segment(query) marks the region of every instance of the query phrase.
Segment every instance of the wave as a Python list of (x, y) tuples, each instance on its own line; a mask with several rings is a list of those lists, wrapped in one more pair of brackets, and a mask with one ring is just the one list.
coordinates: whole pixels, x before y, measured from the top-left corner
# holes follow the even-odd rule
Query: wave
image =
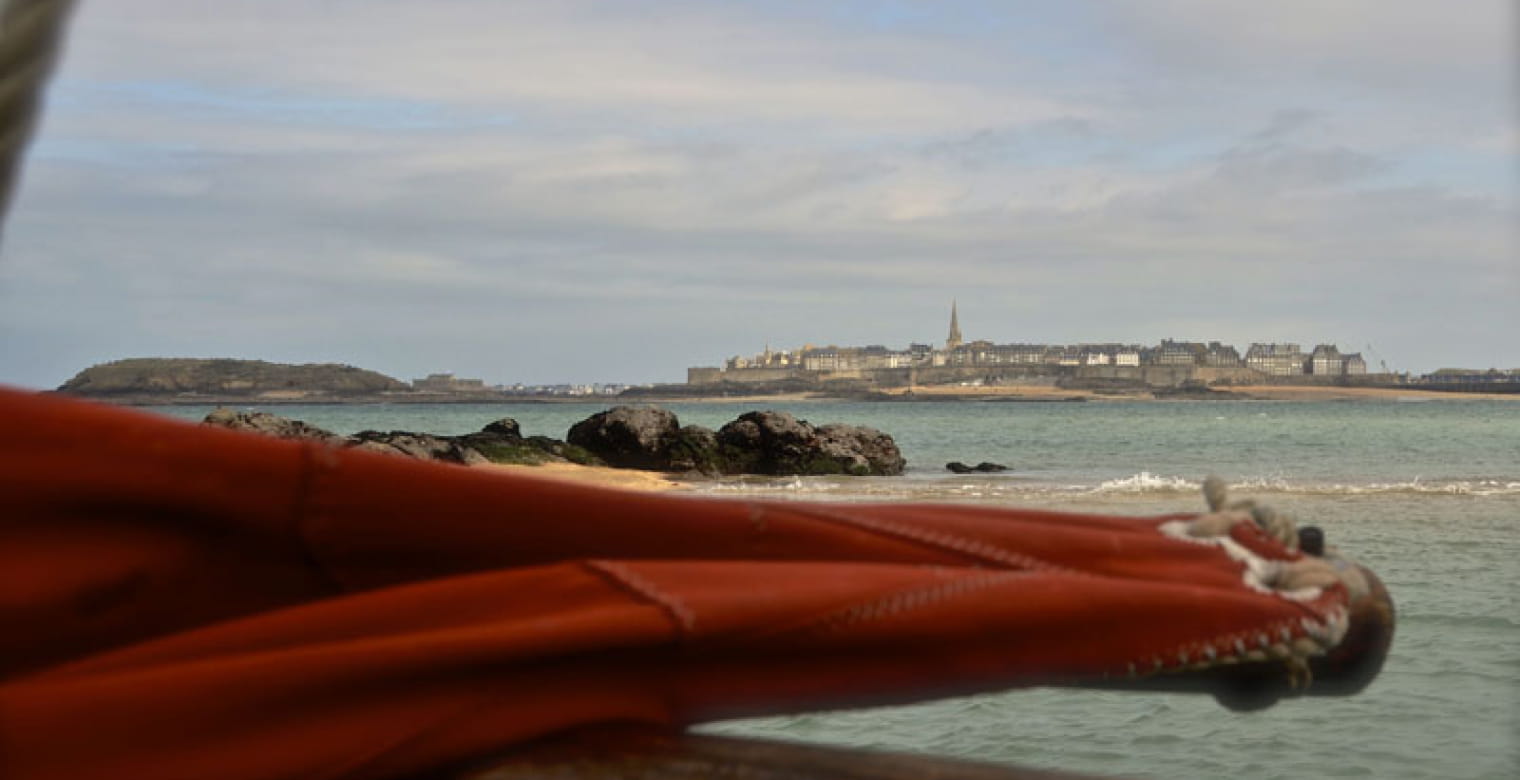
[[(1314, 495), (1361, 495), (1394, 494), (1487, 496), (1520, 494), (1520, 480), (1488, 478), (1468, 478), (1427, 480), (1419, 477), (1406, 481), (1356, 483), (1295, 481), (1279, 476), (1249, 478), (1229, 484), (1231, 494), (1246, 496), (1259, 493), (1276, 493)], [(1175, 476), (1162, 476), (1143, 471), (1128, 477), (1105, 481), (1088, 491), (1092, 493), (1140, 494), (1145, 493), (1190, 493), (1201, 491), (1202, 482)]]
[[(1201, 479), (1142, 471), (1131, 475), (1088, 483), (1043, 481), (1037, 478), (1003, 475), (954, 477), (912, 475), (905, 477), (877, 478), (819, 477), (737, 478), (698, 483), (691, 489), (702, 494), (816, 499), (879, 500), (994, 501), (1024, 497), (1123, 499), (1129, 497), (1199, 496), (1202, 486)], [(1245, 478), (1229, 483), (1231, 495), (1245, 498), (1264, 494), (1322, 496), (1362, 496), (1393, 495), (1486, 497), (1520, 495), (1520, 479), (1484, 477), (1353, 482), (1301, 480), (1276, 475)]]
[(1147, 471), (1143, 471), (1128, 477), (1101, 482), (1098, 486), (1087, 491), (1094, 493), (1196, 493), (1202, 490), (1202, 481), (1191, 481), (1185, 478), (1154, 475)]

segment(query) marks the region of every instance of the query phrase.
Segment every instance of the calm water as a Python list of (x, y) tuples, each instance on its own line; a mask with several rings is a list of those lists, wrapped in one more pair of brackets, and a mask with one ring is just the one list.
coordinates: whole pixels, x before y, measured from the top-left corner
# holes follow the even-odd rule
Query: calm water
[[(1393, 651), (1380, 679), (1356, 698), (1288, 701), (1261, 713), (1235, 714), (1202, 697), (1025, 690), (911, 706), (714, 724), (715, 732), (910, 750), (1080, 771), (1146, 777), (1242, 777), (1512, 778), (1520, 774), (1520, 402), (1432, 401), (1416, 403), (1275, 403), (1271, 402), (879, 404), (809, 402), (773, 405), (815, 423), (844, 422), (874, 426), (893, 434), (910, 463), (907, 477), (877, 479), (734, 479), (698, 486), (702, 493), (841, 500), (948, 500), (1142, 514), (1201, 508), (1197, 483), (1209, 472), (1229, 478), (1238, 494), (1255, 496), (1325, 528), (1330, 541), (1377, 570), (1398, 603), (1399, 625)], [(269, 409), (346, 434), (368, 428), (464, 433), (505, 415), (519, 420), (525, 433), (563, 437), (571, 424), (608, 405), (376, 406), (282, 406)], [(686, 422), (718, 427), (754, 404), (668, 404)], [(960, 477), (942, 470), (948, 460), (1001, 462), (1013, 468), (1007, 475)], [(210, 409), (182, 406), (164, 412), (197, 420)]]

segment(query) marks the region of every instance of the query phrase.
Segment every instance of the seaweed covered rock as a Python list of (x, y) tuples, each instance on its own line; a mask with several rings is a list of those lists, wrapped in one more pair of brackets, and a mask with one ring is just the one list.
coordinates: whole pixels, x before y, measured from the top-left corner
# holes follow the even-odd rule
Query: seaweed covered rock
[(601, 466), (606, 464), (583, 448), (545, 436), (522, 436), (517, 422), (510, 418), (504, 418), (485, 425), (480, 432), (454, 437), (454, 441), (480, 454), (489, 462), (503, 464), (533, 465), (551, 462), (566, 462), (584, 465)]
[(716, 431), (700, 426), (693, 425), (680, 428), (675, 441), (670, 448), (668, 467), (671, 472), (692, 473), (710, 476), (716, 476), (724, 474), (723, 461)]
[(520, 427), (517, 421), (511, 418), (502, 418), (486, 425), (482, 428), (481, 433), (504, 437), (508, 439), (522, 439)]
[(781, 411), (748, 412), (716, 431), (697, 425), (681, 427), (675, 414), (660, 408), (620, 406), (594, 415), (572, 426), (565, 442), (543, 436), (523, 437), (517, 422), (507, 417), (487, 424), (481, 431), (455, 437), (403, 431), (365, 431), (345, 438), (303, 422), (261, 412), (235, 412), (221, 408), (206, 417), (207, 424), (291, 439), (311, 439), (330, 445), (436, 461), (469, 465), (488, 463), (532, 464), (562, 462), (717, 476), (747, 474), (770, 475), (901, 475), (905, 462), (892, 437), (876, 429), (838, 424), (815, 427)]
[(718, 439), (724, 455), (726, 470), (730, 473), (745, 473), (779, 475), (816, 473), (811, 444), (817, 437), (813, 427), (787, 413), (771, 411), (748, 412), (718, 430)]
[(680, 427), (676, 415), (670, 411), (654, 407), (620, 406), (594, 415), (570, 427), (566, 442), (582, 448), (614, 467), (660, 470), (670, 470), (671, 449), (679, 437)]
[(457, 438), (402, 431), (381, 432), (377, 431), (363, 431), (348, 439), (353, 446), (363, 445), (365, 449), (384, 453), (383, 447), (389, 447), (401, 454), (420, 459), (472, 465), (490, 462), (480, 452), (462, 443)]
[(303, 422), (264, 412), (236, 412), (226, 409), (216, 409), (203, 420), (205, 424), (289, 439), (310, 439), (334, 446), (440, 462), (473, 465), (488, 463), (535, 464), (555, 461), (600, 465), (596, 459), (580, 449), (547, 437), (523, 438), (516, 420), (505, 418), (487, 424), (480, 432), (458, 436), (446, 436), (404, 431), (364, 431), (352, 436), (344, 437)]

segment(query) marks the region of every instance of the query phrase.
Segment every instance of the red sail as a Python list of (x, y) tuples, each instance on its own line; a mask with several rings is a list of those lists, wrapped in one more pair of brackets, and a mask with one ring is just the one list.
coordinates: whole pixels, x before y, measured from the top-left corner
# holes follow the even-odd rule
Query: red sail
[(961, 506), (721, 500), (615, 491), (230, 432), (79, 401), (0, 390), (6, 441), (0, 448), (0, 775), (8, 778), (397, 777), (486, 755), (566, 728), (621, 720), (678, 726), (720, 717), (895, 702), (1037, 684), (1099, 685), (1267, 660), (1288, 665), (1343, 643), (1352, 596), (1343, 582), (1290, 590), (1274, 587), (1268, 570), (1303, 558), (1246, 520), (1213, 537), (1188, 534), (1193, 515), (1135, 518)]

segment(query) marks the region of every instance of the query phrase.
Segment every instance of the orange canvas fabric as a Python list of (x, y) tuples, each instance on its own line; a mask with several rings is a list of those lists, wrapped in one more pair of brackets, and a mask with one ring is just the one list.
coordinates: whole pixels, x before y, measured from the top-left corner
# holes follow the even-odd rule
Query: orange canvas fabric
[[(0, 390), (0, 776), (8, 778), (388, 778), (453, 764), (572, 726), (626, 720), (678, 726), (728, 716), (895, 702), (1049, 682), (1079, 681), (1178, 664), (1204, 646), (1295, 628), (1346, 604), (1343, 587), (1300, 602), (1247, 586), (1240, 563), (1213, 546), (1161, 534), (1157, 526), (1183, 516), (1128, 518), (980, 507), (724, 500), (615, 491), (231, 432), (76, 400)], [(1277, 560), (1298, 555), (1244, 526), (1233, 533), (1237, 544)]]

